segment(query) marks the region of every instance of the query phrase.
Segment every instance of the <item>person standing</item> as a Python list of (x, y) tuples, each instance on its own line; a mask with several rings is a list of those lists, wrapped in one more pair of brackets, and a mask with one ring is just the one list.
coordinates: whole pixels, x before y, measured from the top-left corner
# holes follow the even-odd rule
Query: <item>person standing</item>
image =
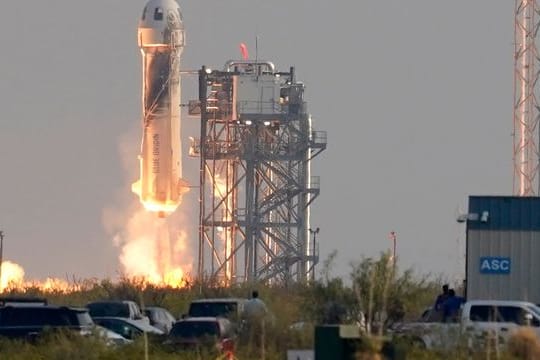
[(268, 311), (266, 305), (259, 297), (258, 291), (254, 290), (252, 293), (252, 297), (245, 303), (244, 308), (244, 316), (247, 321), (259, 321), (263, 319), (267, 315)]
[(448, 298), (449, 294), (449, 288), (448, 284), (444, 284), (442, 288), (443, 292), (437, 296), (437, 299), (435, 300), (435, 304), (433, 307), (437, 312), (442, 311), (442, 307), (444, 303)]
[(449, 295), (449, 285), (445, 283), (442, 287), (442, 293), (437, 296), (434, 306), (434, 310), (441, 313), (444, 302), (448, 299)]
[(454, 289), (449, 289), (448, 297), (445, 301), (442, 306), (443, 314), (443, 322), (457, 322), (457, 316), (461, 307), (461, 305), (465, 302), (464, 298), (460, 297), (461, 296), (456, 296)]
[(265, 322), (268, 312), (266, 305), (259, 297), (258, 291), (254, 290), (252, 293), (252, 297), (244, 305), (243, 317), (246, 323), (247, 333), (249, 336), (248, 345), (250, 349), (253, 344), (261, 349), (260, 358), (265, 359)]
[(442, 293), (438, 295), (432, 308), (430, 312), (429, 317), (430, 321), (441, 321), (443, 318), (443, 306), (444, 302), (448, 299), (449, 291), (449, 285), (445, 283), (442, 287)]

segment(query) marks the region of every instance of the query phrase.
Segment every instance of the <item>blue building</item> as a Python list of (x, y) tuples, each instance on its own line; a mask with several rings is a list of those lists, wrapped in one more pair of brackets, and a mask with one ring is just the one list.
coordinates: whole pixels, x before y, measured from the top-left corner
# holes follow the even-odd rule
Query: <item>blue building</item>
[(524, 300), (540, 304), (540, 197), (490, 196), (470, 196), (468, 214), (458, 220), (467, 221), (466, 236), (466, 295), (468, 299)]

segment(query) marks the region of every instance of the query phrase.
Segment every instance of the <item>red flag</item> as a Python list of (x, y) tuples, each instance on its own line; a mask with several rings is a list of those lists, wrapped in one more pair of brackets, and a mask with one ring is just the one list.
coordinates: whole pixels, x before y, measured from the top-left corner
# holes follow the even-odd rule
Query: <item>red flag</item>
[(248, 60), (249, 56), (247, 47), (245, 43), (240, 43), (240, 49), (242, 56), (243, 60)]

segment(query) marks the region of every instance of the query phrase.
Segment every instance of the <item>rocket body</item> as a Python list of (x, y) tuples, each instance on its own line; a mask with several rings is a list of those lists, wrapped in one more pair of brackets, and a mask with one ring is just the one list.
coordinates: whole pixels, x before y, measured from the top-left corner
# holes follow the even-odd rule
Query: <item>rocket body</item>
[(138, 30), (138, 42), (142, 56), (142, 120), (143, 134), (139, 158), (140, 162), (140, 179), (132, 185), (132, 189), (139, 197), (146, 210), (158, 212), (161, 216), (173, 212), (180, 203), (182, 194), (188, 190), (187, 183), (182, 180), (180, 118), (180, 108), (181, 88), (180, 79), (180, 63), (184, 42), (184, 31), (180, 9), (175, 0), (150, 0), (144, 9)]

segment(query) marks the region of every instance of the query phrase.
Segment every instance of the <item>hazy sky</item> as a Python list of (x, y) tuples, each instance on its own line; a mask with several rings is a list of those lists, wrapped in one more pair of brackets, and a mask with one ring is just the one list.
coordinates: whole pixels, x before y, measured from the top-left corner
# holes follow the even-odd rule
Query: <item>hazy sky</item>
[[(464, 228), (454, 221), (460, 207), (465, 210), (468, 194), (508, 194), (512, 193), (513, 1), (360, 0), (356, 1), (280, 0), (186, 0), (181, 3), (188, 41), (183, 58), (183, 69), (197, 69), (204, 64), (220, 69), (226, 60), (240, 57), (238, 43), (245, 42), (254, 56), (255, 37), (259, 35), (259, 57), (271, 60), (283, 71), (295, 65), (299, 79), (307, 84), (306, 96), (317, 130), (328, 130), (328, 149), (313, 163), (313, 175), (321, 175), (321, 196), (313, 205), (312, 226), (318, 226), (322, 258), (337, 248), (338, 254), (337, 274), (348, 274), (350, 261), (374, 255), (390, 247), (389, 231), (397, 231), (398, 253), (402, 266), (413, 266), (421, 272), (456, 274), (463, 272)], [(28, 278), (116, 276), (119, 269), (118, 250), (103, 223), (105, 209), (126, 207), (136, 199), (128, 185), (136, 179), (140, 118), (140, 91), (141, 62), (136, 40), (136, 28), (145, 0), (5, 1), (0, 17), (0, 227), (6, 234), (4, 257), (23, 265)], [(192, 192), (181, 211), (192, 220), (189, 229), (193, 248), (198, 240), (195, 228), (198, 219), (197, 192)], [(198, 159), (184, 158), (184, 175), (191, 183), (198, 183)], [(183, 121), (183, 139), (199, 133), (196, 118)], [(197, 97), (194, 78), (184, 80), (183, 101)]]

